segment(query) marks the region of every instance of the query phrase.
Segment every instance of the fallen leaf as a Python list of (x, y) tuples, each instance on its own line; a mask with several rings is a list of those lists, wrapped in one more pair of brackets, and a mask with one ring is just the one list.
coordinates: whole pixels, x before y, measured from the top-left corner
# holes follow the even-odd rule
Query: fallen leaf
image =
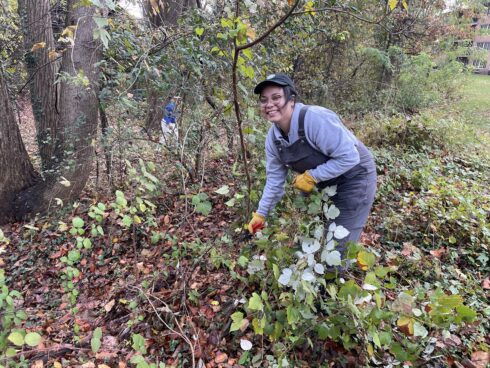
[(32, 46), (31, 51), (32, 52), (34, 52), (40, 49), (42, 49), (46, 46), (46, 42), (40, 42), (36, 43)]
[(54, 61), (56, 59), (60, 56), (60, 54), (53, 50), (50, 50), (48, 53), (48, 58), (50, 61)]
[(482, 288), (485, 289), (490, 289), (490, 279), (488, 276), (487, 278), (483, 280), (482, 284)]
[(43, 361), (41, 360), (37, 360), (29, 367), (32, 368), (43, 368), (44, 366)]
[(402, 255), (406, 257), (410, 256), (413, 253), (417, 250), (419, 249), (408, 242), (404, 242), (403, 244)]
[(104, 364), (101, 364), (96, 367), (100, 368), (110, 368), (110, 367)]
[(440, 248), (435, 250), (431, 250), (430, 253), (432, 255), (437, 258), (441, 258), (441, 257), (445, 252), (446, 254), (446, 248), (442, 247)]
[(113, 299), (107, 303), (104, 307), (104, 309), (107, 311), (105, 312), (110, 312), (115, 304), (115, 300)]
[(226, 353), (224, 353), (218, 352), (214, 360), (217, 364), (223, 363), (228, 360), (228, 357)]
[(478, 368), (486, 368), (490, 362), (490, 352), (481, 351), (477, 351), (472, 353), (471, 358), (472, 363)]

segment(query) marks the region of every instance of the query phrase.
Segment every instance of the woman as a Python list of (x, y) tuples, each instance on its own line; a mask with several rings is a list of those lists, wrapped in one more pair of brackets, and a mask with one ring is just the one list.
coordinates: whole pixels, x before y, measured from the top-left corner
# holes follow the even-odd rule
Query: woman
[(344, 226), (350, 232), (348, 236), (340, 241), (336, 249), (343, 253), (348, 241), (357, 242), (368, 217), (376, 192), (376, 171), (373, 156), (368, 150), (342, 123), (337, 115), (328, 109), (318, 106), (309, 106), (296, 102), (297, 93), (293, 82), (287, 75), (278, 73), (269, 76), (255, 87), (254, 93), (260, 95), (260, 113), (273, 124), (269, 130), (266, 141), (267, 173), (266, 184), (258, 208), (248, 226), (248, 230), (253, 234), (265, 226), (265, 219), (284, 194), (284, 185), (289, 168), (298, 173), (293, 182), (293, 186), (305, 193), (310, 193), (316, 186), (320, 189), (337, 184), (337, 194), (331, 198), (341, 214), (335, 219), (335, 224)]

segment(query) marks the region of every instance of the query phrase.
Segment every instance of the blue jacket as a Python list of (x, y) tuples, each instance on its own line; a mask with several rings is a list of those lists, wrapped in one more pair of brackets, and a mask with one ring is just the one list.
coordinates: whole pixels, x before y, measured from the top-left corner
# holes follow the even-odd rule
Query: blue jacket
[[(338, 116), (330, 110), (319, 106), (310, 106), (305, 116), (305, 132), (306, 138), (311, 146), (330, 158), (327, 162), (313, 169), (308, 170), (317, 182), (333, 179), (348, 171), (360, 162), (359, 154), (355, 146), (358, 140), (343, 124)], [(299, 113), (304, 104), (300, 103), (295, 103), (288, 137), (289, 141), (284, 139), (279, 128), (274, 124), (270, 127), (266, 140), (265, 147), (267, 164), (266, 165), (267, 180), (258, 208), (257, 213), (264, 216), (268, 215), (285, 193), (284, 186), (287, 175), (288, 169), (281, 161), (274, 140), (279, 140), (282, 146), (289, 146), (298, 140), (298, 121)]]

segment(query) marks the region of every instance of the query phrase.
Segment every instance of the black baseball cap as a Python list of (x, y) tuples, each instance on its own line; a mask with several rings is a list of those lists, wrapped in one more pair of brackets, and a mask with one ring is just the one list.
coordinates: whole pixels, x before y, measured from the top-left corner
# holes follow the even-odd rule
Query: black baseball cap
[(296, 95), (296, 91), (294, 83), (286, 74), (280, 73), (278, 73), (274, 74), (268, 75), (266, 79), (255, 86), (254, 91), (255, 94), (260, 94), (267, 85), (276, 85), (284, 87), (284, 86), (288, 86), (292, 88), (292, 93), (293, 91)]

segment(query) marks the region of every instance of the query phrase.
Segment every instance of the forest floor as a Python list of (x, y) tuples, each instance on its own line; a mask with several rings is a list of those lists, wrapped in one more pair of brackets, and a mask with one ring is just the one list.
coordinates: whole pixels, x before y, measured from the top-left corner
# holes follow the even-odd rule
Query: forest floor
[[(196, 211), (189, 195), (183, 195), (177, 179), (166, 175), (164, 193), (152, 200), (157, 206), (154, 216), (145, 217), (141, 226), (124, 226), (123, 220), (117, 213), (113, 195), (92, 184), (77, 205), (54, 217), (12, 224), (2, 228), (10, 243), (0, 247), (0, 266), (5, 268), (8, 288), (23, 294), (16, 307), (26, 311), (27, 319), (21, 324), (25, 330), (38, 332), (44, 337), (37, 347), (20, 346), (7, 365), (37, 367), (107, 367), (146, 366), (137, 358), (142, 356), (161, 367), (247, 367), (274, 366), (249, 360), (244, 362), (239, 336), (230, 332), (231, 318), (244, 296), (249, 296), (256, 286), (242, 281), (247, 277), (246, 269), (236, 266), (242, 249), (255, 247), (254, 240), (243, 236), (241, 229), (246, 219), (229, 204), (230, 197), (215, 192), (227, 184), (232, 194), (239, 192), (231, 157), (209, 159), (201, 185), (208, 198), (202, 201), (211, 204), (211, 212), (205, 215)], [(440, 171), (459, 178), (467, 188), (482, 188), (490, 183), (487, 164), (442, 154), (397, 152), (380, 147), (375, 150), (381, 189), (360, 243), (382, 255), (383, 264), (397, 261), (399, 282), (404, 285), (433, 284), (461, 294), (478, 313), (478, 320), (459, 330), (452, 330), (446, 334), (432, 333), (430, 346), (439, 354), (406, 366), (485, 368), (490, 361), (490, 319), (488, 247), (484, 242), (486, 235), (463, 233), (468, 220), (466, 212), (453, 221), (437, 221), (426, 205), (446, 216), (449, 212), (447, 203), (452, 203), (457, 194), (466, 195), (460, 182), (441, 182), (431, 172), (437, 163)], [(330, 340), (317, 341), (315, 348), (304, 346), (292, 353), (297, 367), (318, 367), (369, 366), (362, 348), (348, 350)], [(479, 93), (468, 93), (461, 110), (486, 116), (490, 97), (489, 78), (473, 77), (487, 90), (485, 99)], [(36, 152), (32, 114), (24, 110), (21, 115), (21, 129), (30, 155)], [(469, 217), (476, 216), (480, 208), (490, 214), (489, 200), (480, 199), (468, 204)], [(103, 217), (104, 225), (100, 232), (90, 214), (99, 203), (104, 203)], [(93, 338), (98, 327), (102, 333), (100, 339)], [(91, 239), (90, 244), (80, 241), (79, 237)], [(262, 342), (262, 352), (267, 349), (267, 343)], [(82, 227), (76, 224), (79, 218), (83, 220)], [(419, 162), (425, 156), (429, 162)], [(434, 196), (439, 206), (433, 204)]]

